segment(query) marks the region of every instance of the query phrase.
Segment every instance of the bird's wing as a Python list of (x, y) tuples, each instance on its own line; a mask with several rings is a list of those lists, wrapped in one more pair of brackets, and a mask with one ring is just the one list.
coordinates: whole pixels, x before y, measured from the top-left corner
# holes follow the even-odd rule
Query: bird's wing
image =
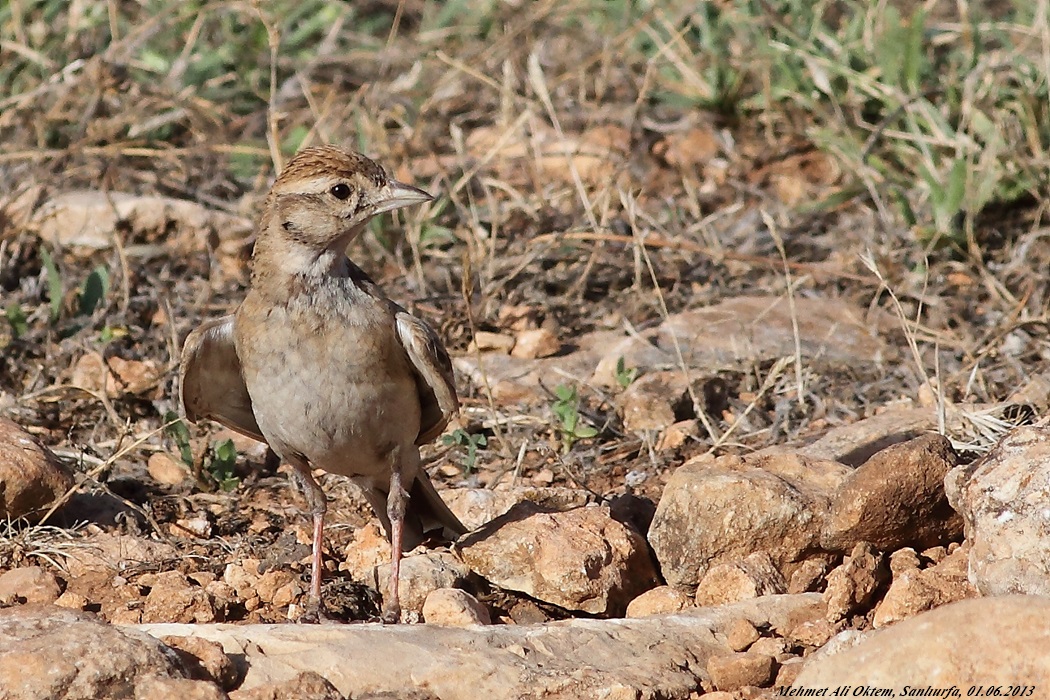
[(416, 318), (403, 309), (399, 309), (395, 315), (397, 335), (415, 371), (417, 387), (421, 405), (421, 418), (419, 434), (416, 440), (417, 445), (426, 444), (442, 433), (450, 419), (459, 410), (459, 403), (455, 387), (452, 363), (440, 340), (434, 331), (422, 321)]
[(252, 410), (251, 400), (242, 376), (240, 359), (237, 354), (233, 336), (234, 316), (228, 315), (204, 323), (188, 335), (184, 345), (181, 360), (180, 381), (182, 402), (188, 419), (195, 422), (203, 418), (213, 420), (229, 428), (259, 441), (265, 441)]

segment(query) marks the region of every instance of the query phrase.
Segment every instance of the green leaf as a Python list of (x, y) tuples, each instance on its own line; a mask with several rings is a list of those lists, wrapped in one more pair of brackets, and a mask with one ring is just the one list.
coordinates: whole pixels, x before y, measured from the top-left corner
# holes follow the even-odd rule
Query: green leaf
[(164, 414), (163, 420), (167, 426), (164, 431), (173, 439), (179, 449), (181, 458), (186, 465), (192, 468), (194, 464), (189, 432), (184, 422), (180, 420), (177, 414), (173, 411), (169, 411)]
[(621, 355), (617, 361), (615, 372), (615, 377), (622, 388), (626, 389), (637, 377), (638, 372), (637, 368), (627, 368), (625, 362), (625, 358)]
[(581, 439), (594, 437), (598, 434), (598, 430), (592, 426), (586, 425), (582, 425), (577, 427), (574, 433), (574, 436)]
[(28, 327), (27, 318), (20, 305), (16, 302), (11, 302), (6, 308), (6, 316), (11, 326), (13, 335), (16, 339), (28, 332)]
[(301, 125), (296, 125), (290, 129), (288, 134), (284, 138), (281, 149), (284, 154), (294, 154), (299, 150), (306, 137), (309, 133), (309, 129), (305, 126)]
[(575, 387), (570, 387), (566, 385), (558, 385), (554, 390), (555, 395), (561, 402), (574, 402), (577, 397), (577, 393)]
[(90, 316), (102, 301), (109, 290), (109, 274), (107, 269), (100, 265), (93, 269), (86, 279), (81, 289), (79, 303), (79, 313), (86, 316)]
[(898, 10), (893, 5), (888, 5), (882, 13), (881, 24), (882, 31), (876, 38), (875, 57), (881, 73), (882, 81), (895, 87), (901, 87), (901, 81), (904, 59), (901, 46), (905, 33), (901, 25), (901, 18)]
[(960, 211), (966, 188), (968, 161), (964, 156), (955, 160), (950, 171), (943, 204), (944, 211), (952, 217)]
[(905, 35), (905, 44), (903, 48), (903, 59), (901, 68), (902, 76), (902, 86), (911, 93), (916, 93), (920, 91), (924, 64), (923, 50), (924, 44), (926, 12), (920, 8), (913, 13), (910, 24)]
[(236, 448), (232, 440), (228, 439), (216, 443), (215, 448), (214, 447), (216, 460), (223, 463), (232, 465), (236, 462), (237, 454)]
[(48, 284), (50, 307), (50, 319), (52, 323), (58, 320), (61, 312), (63, 297), (63, 287), (61, 278), (55, 263), (49, 252), (45, 249), (41, 247), (40, 252), (44, 270), (46, 273)]

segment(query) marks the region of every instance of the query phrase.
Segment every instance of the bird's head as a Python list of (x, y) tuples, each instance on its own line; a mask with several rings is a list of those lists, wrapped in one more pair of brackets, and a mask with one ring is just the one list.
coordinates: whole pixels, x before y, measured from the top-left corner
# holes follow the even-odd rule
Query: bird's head
[(333, 146), (319, 146), (301, 150), (289, 163), (276, 180), (267, 198), (262, 231), (279, 235), (288, 242), (301, 245), (319, 252), (334, 251), (341, 253), (373, 217), (384, 212), (432, 200), (432, 196), (417, 188), (389, 178), (378, 164), (361, 154)]

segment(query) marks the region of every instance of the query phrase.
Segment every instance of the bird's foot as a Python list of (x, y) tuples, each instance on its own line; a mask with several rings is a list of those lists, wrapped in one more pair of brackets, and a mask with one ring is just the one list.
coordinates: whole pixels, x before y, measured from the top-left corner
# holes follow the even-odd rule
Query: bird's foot
[(339, 624), (339, 620), (328, 615), (325, 611), (321, 602), (315, 599), (312, 599), (303, 605), (303, 612), (295, 621), (299, 624)]
[(394, 602), (389, 605), (384, 605), (380, 618), (383, 624), (398, 624), (401, 620), (401, 609), (398, 603)]

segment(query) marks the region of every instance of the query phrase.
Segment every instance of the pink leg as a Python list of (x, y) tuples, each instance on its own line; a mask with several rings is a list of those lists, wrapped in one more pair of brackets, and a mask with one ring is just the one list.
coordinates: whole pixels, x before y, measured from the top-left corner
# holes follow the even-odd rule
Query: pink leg
[(402, 547), (407, 494), (401, 482), (400, 461), (395, 455), (391, 477), (391, 481), (387, 504), (387, 512), (391, 525), (390, 533), (392, 550), (391, 571), (388, 589), (388, 600), (384, 601), (384, 608), (382, 616), (384, 623), (391, 624), (399, 622), (401, 611), (399, 597), (399, 574), (402, 555)]
[(311, 600), (319, 605), (321, 598), (322, 562), (323, 533), (325, 512), (313, 513), (313, 536), (312, 551), (311, 584), (310, 592)]
[(308, 464), (293, 463), (297, 480), (306, 498), (313, 517), (313, 532), (310, 600), (320, 608), (321, 597), (322, 561), (324, 519), (327, 508), (327, 499), (322, 489), (314, 478)]

